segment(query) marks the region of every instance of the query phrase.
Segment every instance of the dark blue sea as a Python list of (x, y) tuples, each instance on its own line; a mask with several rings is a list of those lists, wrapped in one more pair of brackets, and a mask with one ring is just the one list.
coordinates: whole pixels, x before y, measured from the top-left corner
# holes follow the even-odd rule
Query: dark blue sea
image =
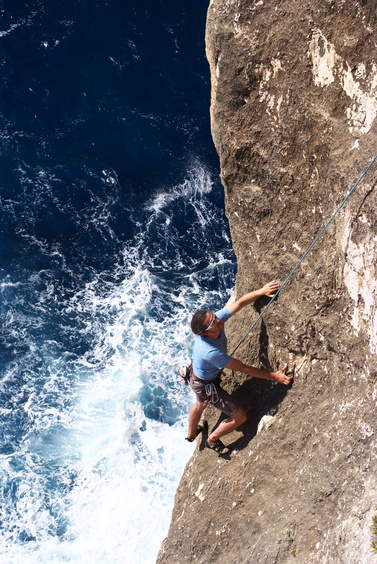
[(232, 292), (236, 267), (224, 212), (218, 160), (210, 135), (209, 115), (210, 93), (209, 70), (205, 57), (204, 40), (207, 0), (4, 0), (0, 2), (1, 128), (0, 200), (1, 208), (0, 310), (1, 314), (0, 369), (0, 561), (4, 564), (153, 564), (169, 526), (176, 487), (195, 446), (184, 441), (188, 408), (193, 398), (177, 378), (178, 368), (190, 358), (192, 339), (188, 324), (195, 308), (221, 306)]

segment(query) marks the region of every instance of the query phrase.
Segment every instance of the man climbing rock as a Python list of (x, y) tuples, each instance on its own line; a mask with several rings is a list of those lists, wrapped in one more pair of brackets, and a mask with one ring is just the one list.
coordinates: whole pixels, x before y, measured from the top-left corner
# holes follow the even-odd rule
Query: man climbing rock
[(193, 349), (193, 361), (190, 385), (196, 396), (196, 402), (189, 411), (188, 439), (191, 443), (200, 432), (205, 432), (203, 425), (199, 425), (200, 418), (206, 406), (211, 404), (228, 416), (219, 425), (208, 437), (205, 442), (207, 447), (214, 450), (220, 454), (225, 454), (230, 451), (222, 442), (220, 438), (236, 429), (246, 421), (247, 417), (245, 410), (237, 404), (231, 396), (220, 386), (219, 374), (225, 368), (241, 372), (253, 377), (272, 380), (288, 386), (293, 378), (286, 375), (287, 365), (277, 372), (273, 372), (249, 366), (227, 354), (227, 341), (224, 329), (225, 322), (247, 305), (253, 304), (257, 299), (263, 296), (272, 297), (280, 287), (277, 281), (273, 280), (258, 290), (250, 292), (222, 309), (213, 313), (207, 310), (199, 310), (193, 316), (191, 322), (191, 328), (196, 337)]

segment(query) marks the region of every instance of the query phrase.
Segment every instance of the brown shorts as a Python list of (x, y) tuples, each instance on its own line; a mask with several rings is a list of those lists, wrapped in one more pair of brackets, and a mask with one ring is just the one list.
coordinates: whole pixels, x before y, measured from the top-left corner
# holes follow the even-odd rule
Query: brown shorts
[[(215, 379), (217, 380), (207, 382), (190, 378), (190, 386), (196, 396), (197, 401), (201, 403), (208, 401), (216, 408), (223, 412), (230, 417), (233, 417), (240, 406), (237, 404), (228, 392), (221, 388), (220, 379)], [(209, 384), (215, 388), (205, 388)]]

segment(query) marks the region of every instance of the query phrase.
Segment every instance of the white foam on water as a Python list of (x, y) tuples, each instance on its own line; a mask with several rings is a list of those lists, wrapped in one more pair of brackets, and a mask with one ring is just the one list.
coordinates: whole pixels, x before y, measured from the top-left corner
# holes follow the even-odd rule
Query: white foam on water
[[(17, 404), (26, 431), (13, 453), (0, 457), (0, 475), (5, 488), (1, 508), (3, 524), (0, 554), (7, 564), (30, 563), (46, 564), (66, 562), (80, 564), (154, 563), (161, 543), (168, 531), (176, 488), (185, 466), (195, 447), (185, 441), (187, 413), (193, 399), (190, 391), (178, 381), (178, 368), (189, 360), (192, 342), (189, 324), (192, 312), (205, 304), (220, 305), (226, 302), (225, 287), (203, 291), (203, 282), (230, 269), (233, 263), (221, 252), (207, 252), (206, 260), (193, 259), (189, 269), (180, 249), (179, 229), (174, 212), (176, 205), (181, 205), (192, 218), (188, 226), (203, 245), (208, 224), (220, 226), (216, 209), (204, 198), (211, 185), (210, 176), (197, 167), (194, 174), (168, 194), (160, 194), (145, 207), (147, 217), (133, 243), (125, 245), (124, 253), (112, 282), (104, 282), (101, 274), (79, 290), (62, 306), (60, 324), (68, 331), (74, 331), (89, 345), (80, 354), (64, 351), (53, 339), (37, 343), (23, 331), (29, 346), (21, 364), (10, 366), (7, 382), (17, 381), (21, 369), (22, 377), (15, 387), (26, 398), (21, 407)], [(49, 284), (32, 311), (47, 311), (53, 298), (53, 288)], [(148, 237), (151, 232), (163, 248), (156, 256), (151, 256)], [(28, 320), (17, 319), (17, 327), (28, 327)], [(40, 285), (43, 277), (36, 275), (32, 280)], [(5, 418), (10, 413), (5, 408), (0, 415)], [(12, 281), (7, 279), (8, 290), (12, 291)], [(76, 325), (69, 324), (73, 318), (78, 320)]]
[[(198, 204), (201, 204), (202, 196), (211, 192), (213, 186), (210, 176), (203, 166), (196, 162), (192, 165), (189, 178), (169, 192), (162, 192), (153, 198), (153, 200), (146, 205), (146, 209), (158, 215), (163, 209), (168, 207), (172, 202), (183, 198), (188, 201), (198, 209)], [(153, 214), (150, 218), (154, 218)]]

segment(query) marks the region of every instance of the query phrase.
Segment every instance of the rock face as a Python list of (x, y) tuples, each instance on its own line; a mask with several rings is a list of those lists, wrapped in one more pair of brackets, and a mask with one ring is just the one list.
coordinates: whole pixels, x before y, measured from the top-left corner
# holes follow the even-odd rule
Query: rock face
[[(294, 385), (288, 390), (265, 381), (249, 380), (241, 374), (227, 374), (224, 380), (250, 414), (245, 428), (224, 438), (237, 449), (228, 460), (198, 446), (178, 487), (170, 531), (160, 550), (158, 564), (208, 563), (229, 564), (317, 563), (366, 564), (377, 562), (372, 546), (377, 540), (371, 526), (377, 513), (376, 461), (377, 337), (377, 244), (376, 199), (377, 166), (375, 162), (252, 333), (243, 342), (234, 356), (250, 364), (276, 368), (287, 361), (295, 372)], [(206, 42), (212, 82), (211, 118), (213, 138), (218, 151), (234, 248), (238, 259), (237, 297), (275, 277), (283, 282), (377, 152), (377, 8), (375, 0), (258, 0), (212, 0), (209, 7)], [(262, 303), (245, 309), (226, 325), (231, 352), (253, 322)], [(218, 421), (218, 414), (209, 407), (206, 414), (212, 426)]]

